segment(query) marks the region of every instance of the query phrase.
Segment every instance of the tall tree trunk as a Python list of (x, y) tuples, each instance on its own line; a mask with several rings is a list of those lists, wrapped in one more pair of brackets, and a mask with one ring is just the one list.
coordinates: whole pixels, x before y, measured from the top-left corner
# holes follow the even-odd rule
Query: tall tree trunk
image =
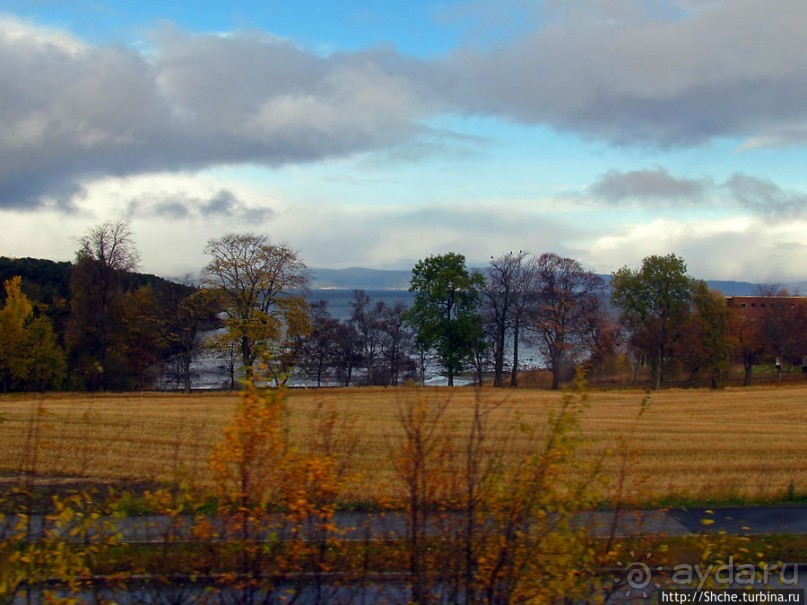
[(321, 354), (318, 360), (317, 373), (317, 388), (320, 388), (321, 384), (321, 378), (323, 370), (324, 361), (322, 356)]
[(557, 352), (553, 350), (552, 357), (552, 367), (551, 369), (552, 373), (551, 390), (559, 390), (559, 378), (561, 370), (561, 355)]
[(498, 326), (498, 330), (495, 354), (494, 375), (493, 387), (503, 387), (503, 376), (504, 358), (505, 340), (506, 336), (504, 323), (503, 320), (500, 326)]
[(254, 362), (249, 341), (247, 337), (243, 336), (241, 340), (241, 346), (242, 362), (244, 366), (245, 376), (246, 380), (251, 383), (253, 379), (254, 371), (253, 364)]
[(657, 353), (657, 360), (656, 377), (655, 388), (657, 391), (660, 387), (663, 377), (663, 363), (664, 361), (663, 348), (662, 344), (659, 343)]
[(190, 353), (186, 351), (182, 356), (182, 370), (184, 385), (184, 393), (191, 393), (191, 384), (190, 373), (191, 357)]
[(518, 322), (515, 323), (513, 334), (513, 364), (511, 374), (510, 387), (516, 387), (518, 383), (519, 352), (519, 337), (520, 327)]

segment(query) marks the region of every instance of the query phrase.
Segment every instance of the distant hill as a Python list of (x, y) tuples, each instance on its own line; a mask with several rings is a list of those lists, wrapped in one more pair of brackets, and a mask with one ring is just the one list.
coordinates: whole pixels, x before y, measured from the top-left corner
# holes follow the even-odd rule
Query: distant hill
[(807, 295), (807, 282), (795, 282), (783, 285), (787, 288), (791, 295), (798, 296), (803, 296)]
[[(353, 267), (345, 269), (335, 269), (319, 268), (311, 269), (312, 277), (310, 285), (311, 289), (368, 290), (408, 290), (410, 283), (411, 271), (397, 270), (382, 270)], [(717, 290), (727, 296), (734, 296), (753, 295), (757, 293), (758, 284), (748, 282), (717, 280), (707, 280), (710, 289)], [(793, 291), (799, 291), (798, 286), (802, 286), (800, 291), (807, 291), (804, 284), (788, 284), (784, 286)], [(606, 282), (610, 281), (610, 275), (600, 275)]]
[[(21, 275), (23, 279), (23, 289), (32, 299), (48, 303), (56, 297), (65, 298), (69, 297), (69, 276), (72, 264), (68, 262), (56, 262), (42, 259), (22, 258), (9, 258), (0, 256), (0, 284), (5, 280), (15, 275)], [(411, 277), (411, 270), (383, 270), (352, 267), (344, 269), (312, 268), (310, 286), (314, 290), (326, 289), (345, 290), (408, 290)], [(709, 287), (728, 296), (756, 295), (758, 291), (758, 285), (750, 282), (715, 280), (706, 280)], [(148, 284), (171, 286), (190, 291), (188, 288), (154, 275), (142, 274), (130, 274), (125, 281), (125, 288), (131, 289)], [(781, 284), (793, 294), (807, 293), (807, 282)], [(610, 281), (610, 275), (601, 275), (606, 282)], [(0, 286), (0, 300), (5, 296)]]
[(408, 290), (410, 283), (411, 271), (399, 270), (381, 270), (353, 267), (344, 269), (337, 269), (317, 268), (311, 269), (312, 278), (309, 286), (313, 289), (374, 290)]
[[(60, 299), (65, 300), (69, 299), (70, 276), (73, 266), (71, 262), (56, 262), (44, 259), (0, 257), (0, 302), (5, 298), (5, 292), (2, 287), (3, 282), (17, 275), (22, 277), (22, 290), (33, 301), (47, 304), (51, 304)], [(150, 285), (157, 289), (174, 290), (183, 296), (192, 292), (193, 288), (152, 274), (132, 273), (127, 272), (122, 279), (124, 290), (133, 291), (142, 286)]]
[(50, 305), (59, 299), (69, 299), (69, 285), (72, 266), (71, 262), (57, 262), (44, 259), (0, 257), (0, 300), (5, 300), (5, 291), (2, 287), (3, 282), (15, 276), (20, 276), (22, 280), (22, 292), (32, 300)]
[(720, 292), (725, 296), (747, 296), (756, 295), (758, 292), (758, 284), (746, 282), (711, 280), (706, 280), (708, 285), (711, 290), (716, 290)]

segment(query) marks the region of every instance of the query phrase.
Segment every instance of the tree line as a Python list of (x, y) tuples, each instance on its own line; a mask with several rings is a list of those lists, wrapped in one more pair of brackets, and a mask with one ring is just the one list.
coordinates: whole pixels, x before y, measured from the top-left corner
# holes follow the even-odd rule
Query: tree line
[[(348, 318), (333, 318), (325, 301), (310, 301), (308, 269), (297, 252), (262, 235), (233, 233), (210, 241), (204, 250), (210, 258), (199, 285), (182, 284), (136, 273), (140, 258), (127, 223), (99, 224), (79, 239), (74, 263), (0, 259), (5, 291), (0, 310), (0, 387), (2, 391), (59, 389), (122, 390), (151, 388), (171, 369), (179, 387), (191, 390), (192, 363), (202, 351), (215, 351), (229, 371), (231, 388), (242, 378), (250, 381), (254, 367), (276, 385), (293, 378), (307, 385), (340, 384), (398, 385), (406, 381), (422, 381), (428, 368), (439, 367), (451, 386), (460, 373), (496, 387), (518, 386), (524, 347), (538, 351), (555, 390), (582, 365), (598, 381), (620, 370), (631, 381), (648, 372), (655, 388), (675, 378), (719, 386), (734, 364), (743, 364), (745, 385), (750, 383), (755, 364), (777, 361), (777, 368), (800, 365), (807, 352), (807, 305), (770, 303), (761, 318), (746, 318), (727, 305), (724, 297), (688, 275), (685, 260), (675, 255), (645, 257), (639, 269), (620, 268), (608, 282), (574, 260), (551, 253), (533, 255), (520, 251), (493, 257), (484, 269), (468, 268), (464, 255), (452, 252), (425, 258), (412, 267), (412, 306), (375, 301), (363, 290), (354, 291)], [(788, 296), (786, 291), (770, 286), (759, 292), (773, 301)]]

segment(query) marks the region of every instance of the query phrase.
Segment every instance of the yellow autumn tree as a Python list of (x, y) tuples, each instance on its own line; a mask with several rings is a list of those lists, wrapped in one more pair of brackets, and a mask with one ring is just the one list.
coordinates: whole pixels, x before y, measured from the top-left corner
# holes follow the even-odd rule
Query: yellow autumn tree
[[(297, 253), (285, 245), (274, 244), (265, 236), (252, 233), (238, 234), (232, 233), (208, 242), (205, 251), (212, 259), (204, 269), (205, 284), (219, 293), (229, 340), (237, 343), (246, 377), (250, 377), (254, 367), (264, 357), (276, 361), (292, 352), (294, 336), (306, 334), (308, 330), (305, 319), (305, 300), (301, 293), (305, 289), (308, 279), (306, 266)], [(269, 378), (277, 379), (277, 372), (273, 371)]]
[(41, 390), (59, 387), (64, 379), (66, 366), (63, 352), (57, 342), (50, 322), (22, 291), (22, 279), (18, 275), (4, 282), (6, 297), (5, 303), (0, 312), (0, 386), (4, 392), (11, 390)]

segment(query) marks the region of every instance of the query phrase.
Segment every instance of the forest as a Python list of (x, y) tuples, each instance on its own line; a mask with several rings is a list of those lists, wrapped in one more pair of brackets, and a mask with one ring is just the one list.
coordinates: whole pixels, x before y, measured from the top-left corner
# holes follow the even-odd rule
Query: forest
[(249, 379), (253, 368), (260, 363), (270, 383), (312, 386), (394, 385), (423, 382), (428, 367), (441, 373), (452, 386), (460, 375), (466, 384), (518, 387), (527, 374), (521, 354), (527, 348), (540, 354), (542, 380), (527, 380), (556, 390), (582, 368), (592, 383), (624, 382), (659, 388), (666, 385), (707, 385), (716, 388), (735, 378), (750, 385), (758, 367), (776, 368), (777, 378), (801, 373), (807, 350), (807, 308), (801, 299), (774, 285), (760, 287), (759, 295), (772, 300), (763, 313), (748, 318), (704, 282), (688, 275), (685, 260), (673, 254), (648, 256), (637, 269), (622, 267), (605, 280), (574, 260), (550, 253), (509, 252), (491, 260), (486, 268), (470, 268), (462, 254), (453, 252), (424, 258), (411, 269), (412, 305), (375, 300), (364, 290), (354, 290), (348, 317), (338, 318), (308, 290), (309, 272), (299, 253), (262, 235), (236, 232), (207, 242), (208, 263), (201, 271), (201, 278), (181, 283), (137, 272), (140, 256), (126, 222), (98, 224), (79, 240), (74, 263), (0, 257), (0, 391), (60, 390), (117, 391), (153, 389), (170, 374), (178, 388), (191, 391), (194, 363), (200, 354), (215, 355), (228, 370), (230, 389)]

